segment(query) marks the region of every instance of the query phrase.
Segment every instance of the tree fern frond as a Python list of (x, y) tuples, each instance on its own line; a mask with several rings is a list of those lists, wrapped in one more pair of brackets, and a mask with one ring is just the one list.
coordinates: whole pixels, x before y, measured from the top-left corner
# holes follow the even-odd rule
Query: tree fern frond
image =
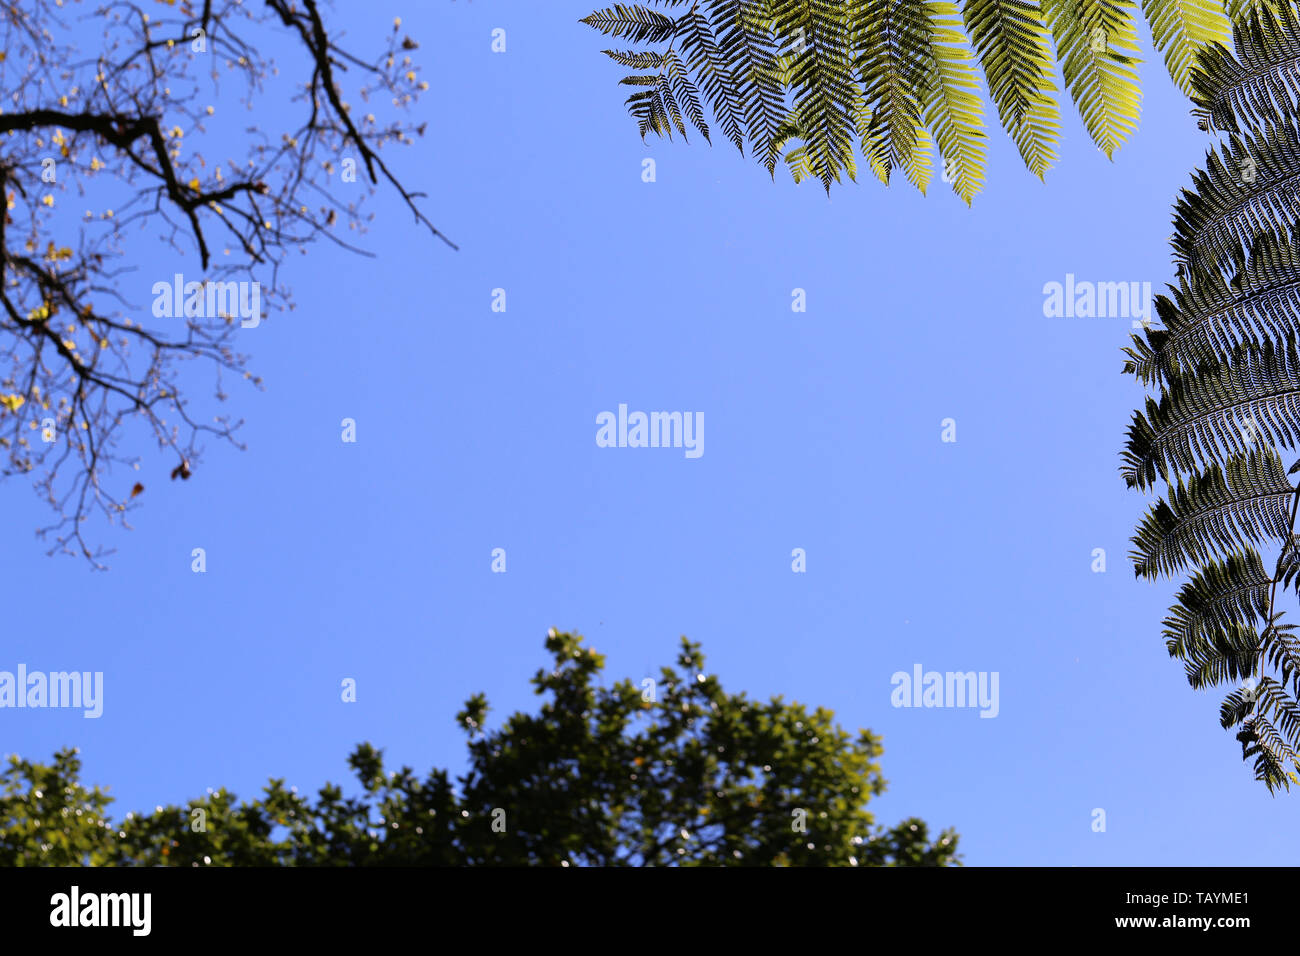
[(1277, 115), (1294, 115), (1300, 102), (1300, 19), (1291, 3), (1269, 4), (1251, 4), (1248, 10), (1236, 11), (1229, 6), (1229, 14), (1240, 23), (1234, 33), (1235, 56), (1222, 43), (1207, 46), (1200, 54), (1191, 71), (1190, 93), (1216, 129), (1237, 132), (1243, 123), (1257, 127), (1269, 125)]
[[(962, 0), (960, 7), (952, 0), (648, 0), (611, 5), (580, 20), (605, 34), (645, 44), (673, 43), (686, 67), (698, 98), (712, 110), (716, 126), (743, 152), (746, 141), (771, 175), (785, 147), (777, 147), (774, 135), (792, 112), (798, 111), (807, 149), (799, 155), (799, 168), (810, 167), (826, 188), (843, 172), (853, 177), (857, 144), (878, 177), (887, 182), (889, 170), (901, 165), (915, 182), (924, 182), (927, 158), (912, 154), (926, 128), (944, 163), (944, 177), (968, 204), (982, 185), (984, 174), (983, 102), (973, 61), (978, 61), (1000, 119), (1029, 169), (1042, 179), (1056, 158), (1060, 120), (1053, 61), (1059, 61), (1069, 93), (1095, 143), (1110, 157), (1136, 128), (1140, 112), (1135, 0)], [(1141, 0), (1157, 46), (1177, 83), (1197, 96), (1206, 119), (1249, 108), (1262, 115), (1264, 102), (1286, 93), (1294, 103), (1300, 93), (1296, 62), (1281, 63), (1274, 54), (1294, 23), (1293, 0), (1227, 0), (1235, 8), (1252, 7), (1253, 27), (1240, 30), (1235, 58), (1223, 44), (1228, 28), (1220, 0)], [(692, 112), (684, 83), (677, 77), (639, 112), (642, 118), (663, 108), (666, 124), (647, 120), (643, 131), (677, 127), (675, 109), (699, 129), (703, 120)], [(604, 51), (634, 69), (661, 69), (663, 51)], [(1275, 22), (1260, 11), (1277, 2), (1289, 10)]]
[(579, 21), (598, 30), (606, 35), (638, 42), (659, 42), (669, 39), (673, 34), (676, 24), (674, 19), (664, 14), (637, 4), (614, 4), (613, 6), (591, 14)]
[(677, 102), (666, 74), (660, 76), (658, 87), (660, 98), (674, 126), (678, 129), (684, 141), (687, 140), (686, 129), (680, 107)]
[[(666, 107), (661, 96), (659, 76), (648, 77), (627, 77), (622, 82), (632, 85), (651, 85), (652, 88), (630, 95), (626, 102), (630, 114), (638, 122), (638, 129), (643, 142), (648, 132), (652, 132), (660, 136), (666, 136), (671, 139), (671, 124)], [(632, 82), (632, 80), (650, 79), (653, 83)]]
[(940, 0), (907, 0), (919, 6), (926, 21), (930, 81), (922, 104), (925, 122), (932, 135), (943, 163), (944, 179), (951, 183), (953, 190), (969, 205), (982, 184), (985, 176), (985, 151), (981, 101), (978, 95), (978, 85), (970, 54), (966, 48), (956, 5)]
[(865, 113), (871, 117), (865, 136), (861, 136), (864, 156), (887, 151), (889, 166), (902, 166), (912, 181), (919, 186), (928, 182), (929, 155), (913, 156), (922, 142), (922, 94), (928, 83), (926, 72), (930, 54), (928, 47), (928, 26), (923, 9), (918, 4), (899, 0), (854, 0), (851, 21), (854, 25), (853, 41), (858, 53), (854, 63), (864, 88)]
[(1055, 41), (1064, 78), (1085, 125), (1097, 146), (1110, 158), (1136, 128), (1140, 112), (1141, 96), (1136, 70), (1137, 58), (1131, 55), (1138, 51), (1133, 15), (1135, 9), (1131, 0), (1043, 0), (1043, 11)]
[[(1289, 476), (1300, 473), (1300, 460), (1286, 474), (1278, 451), (1300, 444), (1300, 137), (1298, 130), (1300, 23), (1293, 0), (1231, 0), (1234, 52), (1211, 38), (1196, 52), (1189, 78), (1202, 128), (1227, 131), (1176, 203), (1172, 244), (1178, 266), (1177, 284), (1154, 302), (1163, 327), (1133, 336), (1123, 370), (1160, 392), (1132, 417), (1121, 470), (1130, 486), (1148, 489), (1158, 476), (1169, 482), (1168, 500), (1156, 501), (1136, 530), (1132, 555), (1138, 575), (1150, 577), (1196, 566), (1165, 622), (1166, 648), (1183, 663), (1193, 687), (1242, 681), (1223, 701), (1219, 717), (1224, 728), (1237, 727), (1243, 755), (1270, 791), (1300, 782), (1300, 640), (1274, 601), (1289, 589), (1300, 589), (1300, 536), (1295, 529), (1300, 497)], [(1186, 65), (1187, 52), (1169, 46), (1194, 42), (1185, 22), (1196, 0), (1143, 0), (1174, 75)], [(1271, 574), (1256, 544), (1278, 549)], [(1183, 20), (1182, 37), (1170, 37), (1171, 18)]]
[(1279, 785), (1289, 789), (1288, 780), (1295, 781), (1295, 776), (1285, 770), (1286, 764), (1297, 767), (1297, 754), (1293, 747), (1300, 733), (1300, 707), (1281, 685), (1266, 675), (1260, 679), (1257, 687), (1237, 692), (1226, 699), (1221, 709), (1221, 722), (1226, 728), (1241, 722), (1243, 730), (1237, 735), (1243, 746), (1243, 757), (1256, 756), (1256, 777), (1266, 783), (1271, 791)]
[(1272, 718), (1272, 722), (1286, 740), (1294, 742), (1300, 739), (1300, 706), (1287, 692), (1285, 688), (1270, 676), (1263, 676), (1255, 689), (1257, 715)]
[(622, 65), (635, 69), (658, 69), (664, 64), (664, 55), (654, 51), (620, 51), (607, 49), (602, 52)]
[(933, 171), (932, 160), (933, 141), (927, 129), (923, 126), (918, 129), (915, 141), (911, 149), (899, 158), (900, 164), (908, 180), (924, 195), (929, 187)]
[(872, 114), (866, 103), (865, 98), (860, 95), (855, 100), (853, 112), (854, 125), (861, 145), (861, 150), (874, 174), (883, 183), (888, 185), (893, 166), (888, 135), (882, 124), (874, 124)]
[[(1166, 645), (1171, 657), (1185, 661), (1196, 655), (1192, 650), (1203, 642), (1212, 642), (1215, 634), (1237, 628), (1250, 628), (1267, 618), (1269, 589), (1273, 582), (1257, 550), (1248, 548), (1230, 554), (1223, 560), (1213, 559), (1204, 563), (1177, 594), (1177, 602), (1164, 622)], [(1241, 639), (1238, 635), (1231, 635), (1235, 644)]]
[(789, 63), (787, 75), (794, 109), (798, 110), (810, 164), (828, 193), (840, 170), (849, 170), (853, 161), (854, 128), (851, 115), (856, 94), (849, 44), (848, 14), (844, 0), (769, 0), (776, 34), (785, 41), (780, 53)]
[(1178, 261), (1199, 272), (1218, 267), (1221, 272), (1244, 256), (1260, 232), (1270, 232), (1278, 236), (1292, 236), (1300, 219), (1300, 136), (1295, 117), (1285, 117), (1255, 135), (1231, 135), (1226, 145), (1208, 153), (1205, 168), (1194, 173), (1192, 189), (1184, 189), (1175, 207), (1173, 246)]
[(1256, 13), (1276, 5), (1274, 0), (1225, 0), (1224, 6), (1227, 17), (1234, 24), (1242, 24), (1252, 13)]
[(1161, 499), (1151, 507), (1132, 539), (1135, 549), (1131, 554), (1137, 575), (1150, 578), (1182, 570), (1189, 563), (1198, 563), (1269, 539), (1282, 540), (1290, 538), (1290, 507), (1294, 492), (1280, 459), (1270, 448), (1260, 448), (1246, 455), (1230, 458), (1223, 466), (1211, 463), (1204, 472), (1170, 486), (1168, 500)]
[[(1131, 344), (1123, 350), (1128, 357), (1122, 368), (1123, 374), (1133, 374), (1144, 386), (1170, 381), (1175, 373), (1168, 363), (1169, 357), (1167, 342), (1170, 334), (1168, 330), (1151, 326), (1144, 329), (1141, 334), (1131, 334)], [(1168, 323), (1168, 313), (1175, 307), (1166, 296), (1156, 296), (1154, 302), (1157, 313), (1164, 322)]]
[(811, 158), (805, 145), (801, 145), (785, 154), (784, 159), (795, 183), (799, 184), (805, 180), (815, 178), (816, 173), (812, 166)]
[[(1258, 716), (1245, 717), (1243, 727), (1236, 737), (1242, 743), (1243, 759), (1256, 758), (1254, 763), (1255, 779), (1264, 783), (1271, 793), (1280, 787), (1288, 789), (1292, 774), (1286, 770), (1288, 764), (1296, 766), (1296, 754), (1282, 738), (1275, 727), (1265, 718)], [(1226, 701), (1222, 719), (1226, 721), (1229, 717)]]
[(708, 141), (709, 137), (709, 128), (705, 119), (699, 98), (699, 92), (691, 78), (688, 67), (675, 52), (669, 51), (664, 58), (664, 69), (674, 96), (692, 123)]
[(1143, 10), (1150, 25), (1156, 50), (1162, 53), (1170, 75), (1185, 93), (1192, 95), (1196, 89), (1193, 78), (1199, 52), (1214, 44), (1224, 44), (1230, 41), (1231, 25), (1225, 15), (1223, 5), (1215, 0), (1142, 0)]
[(1278, 343), (1300, 332), (1300, 246), (1293, 240), (1283, 241), (1268, 232), (1256, 236), (1251, 252), (1235, 274), (1226, 279), (1217, 268), (1197, 275), (1194, 282), (1182, 276), (1176, 289), (1171, 289), (1172, 297), (1156, 296), (1155, 304), (1163, 329), (1146, 329), (1145, 341), (1135, 336), (1134, 346), (1125, 350), (1130, 358), (1123, 369), (1146, 384), (1168, 383), (1181, 372), (1190, 372), (1203, 363), (1223, 363), (1239, 345), (1271, 339)]
[(1242, 687), (1227, 694), (1221, 704), (1220, 713), (1220, 724), (1226, 729), (1240, 724), (1254, 712), (1255, 700), (1253, 690)]
[(1185, 671), (1190, 686), (1196, 689), (1240, 681), (1254, 673), (1259, 659), (1259, 635), (1255, 628), (1234, 621), (1225, 627), (1214, 630), (1190, 640), (1181, 650), (1180, 657), (1185, 661)]
[(1240, 345), (1230, 361), (1175, 380), (1171, 387), (1163, 389), (1159, 404), (1148, 398), (1146, 414), (1135, 412), (1123, 458), (1122, 474), (1130, 487), (1148, 488), (1158, 475), (1167, 480), (1169, 471), (1193, 471), (1201, 464), (1248, 452), (1264, 440), (1276, 447), (1293, 448), (1300, 442), (1300, 355), (1294, 335), (1281, 345), (1267, 339), (1262, 345)]
[(780, 149), (774, 146), (774, 137), (787, 112), (778, 63), (779, 48), (771, 27), (772, 19), (767, 0), (715, 0), (710, 6), (710, 14), (719, 48), (730, 69), (740, 101), (745, 127), (754, 153), (773, 175)]
[(696, 6), (678, 20), (677, 38), (691, 69), (697, 77), (722, 132), (743, 153), (744, 146), (743, 109), (737, 81), (708, 19)]
[(1055, 148), (1059, 140), (1059, 110), (1056, 103), (1051, 50), (1041, 11), (1033, 0), (967, 0), (963, 8), (963, 18), (987, 79), (989, 89), (1003, 126), (1013, 139), (1027, 167), (1041, 179), (1056, 158)]
[(1274, 615), (1273, 621), (1265, 630), (1262, 636), (1260, 650), (1263, 661), (1280, 676), (1282, 685), (1289, 686), (1292, 695), (1300, 694), (1300, 642), (1293, 633), (1295, 626), (1280, 623), (1281, 613)]

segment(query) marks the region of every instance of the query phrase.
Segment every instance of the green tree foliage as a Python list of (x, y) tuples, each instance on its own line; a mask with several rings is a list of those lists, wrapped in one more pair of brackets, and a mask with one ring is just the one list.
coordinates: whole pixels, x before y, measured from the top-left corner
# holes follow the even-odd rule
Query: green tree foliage
[(409, 767), (387, 772), (380, 751), (360, 745), (348, 759), (360, 785), (359, 796), (345, 797), (339, 786), (325, 785), (313, 801), (272, 779), (259, 800), (242, 803), (224, 789), (189, 802), (114, 822), (109, 817), (110, 796), (80, 783), (80, 758), (66, 749), (45, 766), (13, 757), (0, 779), (0, 865), (634, 865), (798, 865), (957, 866), (957, 834), (947, 829), (933, 840), (924, 821), (910, 818), (890, 829), (877, 827), (865, 805), (886, 787), (879, 768), (880, 739), (863, 730), (854, 738), (835, 724), (832, 712), (774, 698), (764, 703), (724, 692), (716, 676), (707, 673), (699, 646), (683, 639), (675, 667), (664, 667), (653, 685), (625, 680), (605, 688), (594, 683), (605, 663), (579, 636), (550, 632), (546, 644), (554, 663), (532, 679), (536, 693), (546, 698), (537, 714), (514, 713), (498, 731), (484, 730), (487, 700), (475, 694), (456, 718), (469, 736), (468, 769), (454, 788), (447, 772), (436, 768), (420, 780)]
[(1270, 791), (1299, 782), (1300, 725), (1300, 645), (1277, 600), (1298, 582), (1300, 538), (1294, 531), (1300, 491), (1293, 483), (1300, 461), (1288, 468), (1282, 454), (1300, 443), (1300, 246), (1300, 108), (1300, 18), (1293, 3), (1276, 9), (1247, 11), (1234, 31), (1234, 51), (1217, 44), (1204, 50), (1192, 70), (1192, 90), (1202, 128), (1218, 132), (1221, 138), (1176, 204), (1173, 243), (1179, 282), (1155, 302), (1162, 326), (1134, 336), (1124, 370), (1155, 391), (1132, 419), (1121, 472), (1129, 486), (1146, 492), (1163, 481), (1168, 493), (1151, 507), (1133, 538), (1136, 573), (1147, 579), (1193, 569), (1164, 625), (1169, 654), (1183, 663), (1193, 688), (1235, 684), (1220, 708), (1223, 728), (1237, 728), (1244, 755)]
[[(969, 204), (985, 176), (984, 99), (977, 82), (980, 70), (1000, 120), (1030, 170), (1042, 178), (1057, 156), (1059, 117), (1054, 61), (1093, 140), (1110, 157), (1138, 123), (1141, 99), (1137, 67), (1137, 4), (1129, 0), (964, 0), (960, 6), (943, 0), (651, 0), (647, 3), (615, 3), (581, 20), (606, 35), (640, 47), (603, 51), (622, 65), (640, 71), (620, 81), (638, 90), (626, 100), (641, 135), (686, 136), (688, 124), (710, 139), (701, 103), (707, 103), (724, 136), (743, 152), (746, 143), (771, 174), (783, 156), (796, 181), (816, 177), (827, 189), (843, 175), (857, 178), (855, 151), (865, 159), (873, 174), (887, 184), (896, 166), (924, 193), (930, 181), (934, 152), (945, 180)], [(1221, 0), (1143, 0), (1142, 9), (1170, 75), (1190, 95), (1193, 91), (1193, 66), (1198, 50), (1229, 39), (1230, 21), (1263, 1)]]

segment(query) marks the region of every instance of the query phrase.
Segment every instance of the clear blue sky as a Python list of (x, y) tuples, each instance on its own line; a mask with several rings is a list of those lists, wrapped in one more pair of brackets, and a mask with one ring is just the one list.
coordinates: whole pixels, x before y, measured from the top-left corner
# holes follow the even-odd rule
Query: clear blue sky
[[(1169, 281), (1170, 204), (1209, 145), (1159, 63), (1146, 58), (1143, 126), (1112, 164), (1091, 145), (1071, 107), (1060, 161), (1044, 185), (1027, 172), (991, 116), (989, 185), (969, 209), (938, 183), (926, 199), (907, 185), (796, 186), (727, 148), (639, 141), (601, 36), (576, 22), (595, 2), (338, 4), (332, 18), (358, 47), (375, 48), (397, 14), (421, 44), (428, 135), (389, 158), (461, 252), (429, 239), (390, 196), (380, 196), (369, 261), (321, 245), (288, 265), (299, 308), (243, 333), (267, 391), (233, 390), (248, 452), (213, 445), (190, 482), (166, 481), (171, 462), (146, 454), (147, 508), (103, 540), (119, 549), (107, 574), (69, 558), (47, 558), (31, 533), (48, 515), (21, 480), (0, 488), (0, 547), (8, 620), (0, 668), (104, 670), (106, 712), (3, 711), (3, 749), (41, 760), (63, 744), (82, 747), (87, 781), (112, 785), (118, 815), (224, 786), (251, 797), (271, 775), (307, 790), (348, 779), (345, 756), (361, 740), (383, 747), (393, 765), (463, 767), (464, 738), (452, 717), (470, 693), (485, 691), (494, 717), (537, 704), (526, 681), (543, 662), (547, 627), (578, 631), (609, 657), (609, 676), (641, 679), (672, 658), (680, 634), (699, 640), (726, 688), (832, 707), (843, 724), (883, 734), (889, 793), (871, 804), (882, 824), (913, 814), (960, 831), (967, 864), (1284, 864), (1300, 831), (1287, 797), (1269, 798), (1217, 721), (1219, 693), (1192, 692), (1159, 633), (1175, 584), (1135, 582), (1125, 553), (1144, 501), (1118, 478), (1118, 448), (1140, 388), (1119, 372), (1128, 319), (1043, 318), (1043, 285), (1054, 280)], [(618, 408), (703, 411), (706, 453), (595, 447), (595, 415)], [(1000, 672), (1000, 713), (890, 707), (892, 673), (924, 669)], [(288, 109), (265, 103), (255, 119), (273, 136)], [(190, 572), (191, 548), (207, 549), (207, 574)], [(340, 702), (342, 678), (358, 680), (358, 703)], [(357, 419), (358, 443), (340, 442), (342, 418)], [(490, 52), (492, 28), (507, 29), (507, 53)], [(491, 550), (506, 548), (508, 572), (491, 573)], [(794, 547), (807, 549), (807, 574), (791, 573)], [(657, 159), (657, 182), (641, 182), (643, 157)], [(491, 311), (492, 289), (507, 289), (508, 312)], [(807, 290), (807, 313), (791, 312), (793, 288)], [(1106, 549), (1107, 573), (1091, 572), (1093, 548)], [(1106, 809), (1107, 832), (1091, 831), (1092, 808)], [(958, 441), (942, 443), (940, 421), (952, 417)]]

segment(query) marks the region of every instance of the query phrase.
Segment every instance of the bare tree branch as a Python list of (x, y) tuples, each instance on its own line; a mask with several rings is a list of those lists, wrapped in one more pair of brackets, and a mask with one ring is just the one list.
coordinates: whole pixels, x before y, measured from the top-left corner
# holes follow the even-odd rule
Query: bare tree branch
[[(141, 426), (170, 460), (169, 477), (188, 479), (200, 461), (204, 435), (235, 445), (241, 421), (192, 405), (187, 361), (198, 359), (216, 375), (212, 399), (225, 402), (225, 375), (260, 386), (240, 348), (265, 314), (293, 307), (278, 272), (288, 256), (320, 239), (366, 254), (346, 233), (365, 234), (364, 202), (380, 185), (395, 189), (420, 226), (455, 249), (418, 206), (424, 194), (408, 190), (380, 156), (385, 145), (408, 144), (425, 130), (402, 117), (427, 89), (408, 53), (419, 46), (394, 23), (377, 58), (367, 59), (332, 39), (317, 0), (268, 0), (260, 13), (235, 0), (149, 5), (119, 0), (92, 6), (90, 0), (34, 0), (0, 7), (0, 191), (6, 205), (0, 232), (0, 476), (29, 475), (56, 518), (37, 533), (52, 540), (49, 551), (84, 555), (98, 567), (109, 552), (88, 541), (86, 522), (94, 516), (123, 524), (145, 490), (145, 460), (124, 450)], [(222, 84), (238, 83), (240, 106), (287, 96), (303, 113), (291, 129), (236, 128), (221, 117), (231, 102)], [(161, 242), (165, 257), (197, 256), (200, 274), (179, 277), (141, 237)], [(390, 117), (354, 116), (349, 97), (386, 102)], [(258, 50), (270, 44), (291, 50), (295, 63), (283, 68)], [(74, 197), (92, 198), (98, 208), (78, 217), (68, 209)], [(151, 310), (140, 306), (146, 292), (154, 298)], [(227, 156), (208, 157), (208, 143)], [(133, 266), (143, 260), (155, 276)]]

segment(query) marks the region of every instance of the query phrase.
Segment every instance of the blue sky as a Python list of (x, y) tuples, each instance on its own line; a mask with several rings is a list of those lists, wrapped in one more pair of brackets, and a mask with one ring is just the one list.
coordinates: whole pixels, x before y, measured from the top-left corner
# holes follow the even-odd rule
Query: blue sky
[[(119, 814), (225, 787), (251, 797), (271, 775), (307, 790), (347, 779), (345, 756), (361, 740), (384, 747), (392, 765), (463, 767), (464, 738), (452, 717), (470, 693), (486, 692), (495, 717), (537, 704), (526, 681), (543, 663), (547, 627), (578, 631), (609, 658), (609, 677), (647, 677), (672, 658), (680, 634), (699, 640), (726, 688), (832, 707), (842, 724), (883, 734), (888, 794), (871, 804), (882, 824), (913, 814), (959, 831), (967, 865), (1284, 864), (1300, 831), (1285, 797), (1270, 798), (1217, 722), (1219, 693), (1192, 692), (1159, 633), (1176, 584), (1136, 582), (1125, 554), (1144, 501), (1118, 478), (1119, 445), (1141, 389), (1120, 371), (1128, 318), (1044, 318), (1043, 284), (1057, 280), (1168, 282), (1171, 202), (1209, 146), (1159, 62), (1145, 57), (1143, 126), (1112, 163), (1092, 146), (1071, 107), (1059, 163), (1040, 184), (990, 116), (988, 185), (969, 209), (937, 182), (926, 199), (905, 183), (798, 187), (724, 146), (639, 141), (603, 37), (575, 22), (596, 4), (559, 0), (542, 4), (428, 1), (413, 5), (339, 4), (332, 17), (360, 47), (377, 46), (397, 14), (422, 45), (427, 136), (389, 159), (460, 252), (430, 239), (389, 194), (379, 196), (367, 260), (322, 245), (288, 265), (298, 309), (243, 332), (267, 391), (234, 390), (247, 452), (212, 445), (190, 482), (165, 481), (170, 464), (146, 454), (147, 503), (129, 531), (104, 532), (117, 551), (106, 574), (69, 558), (47, 558), (31, 533), (48, 515), (20, 480), (0, 488), (0, 558), (10, 623), (0, 668), (103, 670), (106, 713), (97, 721), (69, 711), (3, 711), (3, 749), (41, 760), (63, 745), (81, 746), (87, 781), (112, 785)], [(619, 407), (703, 412), (706, 452), (596, 447), (596, 414)], [(999, 672), (1000, 713), (891, 707), (891, 674), (924, 670)], [(265, 102), (254, 118), (270, 134), (289, 110)], [(1225, 821), (1244, 819), (1271, 840), (1246, 839)], [(340, 702), (342, 678), (357, 679), (358, 703)], [(192, 548), (207, 549), (207, 573), (190, 572)], [(357, 420), (357, 443), (340, 441), (342, 418)], [(791, 549), (806, 549), (807, 573), (791, 572)], [(491, 573), (492, 549), (506, 549), (507, 573)], [(495, 27), (507, 30), (507, 52), (490, 52)], [(791, 311), (792, 289), (806, 290), (807, 312)], [(642, 158), (656, 159), (656, 182), (642, 182)], [(1107, 572), (1092, 572), (1093, 548), (1106, 549)], [(955, 419), (957, 442), (940, 441), (943, 419)], [(491, 311), (494, 288), (506, 289), (507, 312)], [(1093, 808), (1106, 810), (1106, 832), (1092, 831)]]

